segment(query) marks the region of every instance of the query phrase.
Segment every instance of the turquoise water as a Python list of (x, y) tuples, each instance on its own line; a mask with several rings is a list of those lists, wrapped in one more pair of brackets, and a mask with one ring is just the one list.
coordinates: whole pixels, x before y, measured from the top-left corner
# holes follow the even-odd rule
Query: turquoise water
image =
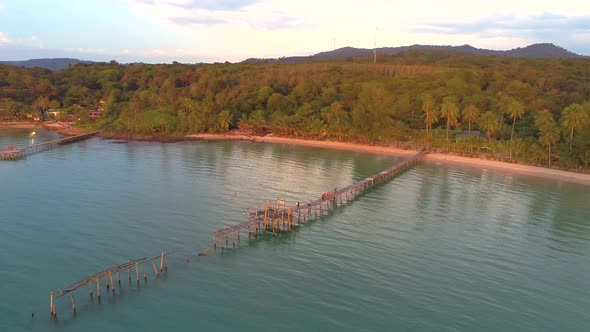
[[(0, 305), (0, 331), (160, 331), (164, 330), (249, 331), (590, 331), (590, 191), (588, 187), (490, 170), (425, 163), (359, 197), (356, 201), (290, 234), (249, 240), (244, 235), (239, 249), (192, 259), (186, 266), (183, 258), (209, 246), (212, 231), (244, 221), (244, 211), (268, 199), (307, 200), (382, 170), (400, 159), (372, 154), (246, 142), (187, 142), (168, 144), (141, 142), (122, 144), (96, 138), (29, 156), (26, 160), (0, 163), (0, 281), (3, 289)], [(139, 288), (124, 281), (116, 296), (105, 297), (100, 305), (89, 298), (87, 287), (75, 292), (79, 314), (73, 318), (68, 297), (57, 300), (58, 321), (49, 317), (49, 291), (64, 287), (102, 269), (132, 259), (155, 256), (171, 249), (179, 252), (169, 257), (169, 271), (155, 280), (148, 265), (141, 268), (151, 275)], [(0, 145), (10, 139), (4, 130)], [(40, 132), (40, 136), (49, 139), (54, 133)]]

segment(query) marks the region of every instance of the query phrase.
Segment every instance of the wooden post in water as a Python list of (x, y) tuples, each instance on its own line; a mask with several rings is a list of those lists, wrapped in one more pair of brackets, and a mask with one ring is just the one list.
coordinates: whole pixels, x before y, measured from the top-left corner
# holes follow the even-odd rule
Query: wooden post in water
[(113, 280), (112, 272), (109, 272), (109, 276), (111, 285), (112, 287), (112, 292), (114, 296), (115, 293), (115, 286)]
[(93, 296), (92, 283), (92, 279), (90, 279), (89, 283), (88, 281), (89, 287), (89, 294), (91, 298)]
[(160, 272), (164, 271), (163, 270), (164, 262), (164, 254), (162, 251), (160, 259)]
[(117, 273), (118, 283), (120, 287), (121, 284), (121, 280), (120, 271), (118, 271)]
[(147, 282), (147, 272), (144, 271), (144, 282)]
[(131, 267), (128, 267), (128, 281), (131, 282)]
[(153, 261), (151, 262), (156, 278), (159, 274), (159, 273), (156, 267), (154, 262)]
[(100, 286), (100, 277), (98, 277), (97, 279), (96, 277), (97, 289), (97, 295), (99, 305), (101, 303)]
[(76, 305), (75, 300), (73, 295), (71, 295), (71, 303), (74, 316), (76, 316)]
[(139, 287), (139, 263), (136, 262), (136, 276), (137, 284)]
[(53, 291), (51, 291), (50, 294), (50, 314), (55, 317), (54, 310), (54, 304)]

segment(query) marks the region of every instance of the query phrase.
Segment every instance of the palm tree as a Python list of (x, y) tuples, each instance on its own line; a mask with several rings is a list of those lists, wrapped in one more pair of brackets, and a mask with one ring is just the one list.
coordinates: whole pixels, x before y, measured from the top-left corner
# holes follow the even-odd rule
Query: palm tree
[[(471, 123), (477, 121), (478, 117), (479, 119), (480, 112), (476, 105), (472, 104), (468, 104), (463, 110), (462, 114), (463, 120), (468, 122), (468, 132), (471, 132)], [(470, 146), (470, 151), (471, 155), (473, 153), (472, 149), (473, 147), (471, 143)]]
[(559, 139), (560, 134), (559, 133), (559, 129), (556, 123), (555, 122), (545, 125), (541, 130), (541, 134), (539, 138), (539, 142), (544, 146), (548, 147), (548, 158), (549, 166), (551, 166), (551, 147), (557, 143)]
[(572, 104), (565, 108), (561, 118), (564, 129), (569, 132), (569, 147), (571, 151), (573, 140), (574, 130), (580, 127), (585, 125), (589, 120), (589, 116), (587, 111), (582, 105), (578, 104)]
[[(189, 131), (190, 131), (192, 127), (191, 126), (190, 116), (193, 111), (194, 111), (195, 107), (195, 103), (189, 98), (184, 98), (180, 106), (181, 132), (185, 132), (185, 128)], [(185, 127), (185, 119), (188, 119), (188, 122)]]
[(551, 164), (551, 147), (557, 143), (559, 139), (559, 130), (553, 117), (550, 111), (544, 109), (537, 114), (535, 118), (535, 126), (540, 130), (539, 142), (544, 146), (548, 147), (548, 160), (550, 166)]
[(514, 131), (515, 123), (517, 118), (521, 118), (522, 117), (524, 113), (524, 109), (521, 103), (515, 100), (513, 100), (510, 104), (508, 110), (510, 115), (513, 119), (510, 142), (510, 149), (509, 156), (511, 160), (512, 158), (512, 150)]
[(449, 144), (449, 136), (450, 126), (451, 122), (456, 122), (459, 115), (459, 109), (457, 105), (453, 100), (447, 99), (443, 103), (441, 110), (441, 115), (440, 113), (441, 118), (446, 118), (446, 135), (447, 147)]
[(545, 109), (544, 109), (540, 111), (535, 115), (535, 125), (539, 131), (545, 126), (550, 124), (555, 123), (555, 121), (552, 114), (549, 110)]
[(468, 104), (463, 110), (462, 114), (463, 120), (468, 122), (468, 131), (471, 131), (471, 126), (472, 122), (476, 122), (479, 117), (480, 113), (480, 112), (476, 105), (472, 104)]
[(480, 127), (486, 131), (486, 135), (488, 139), (488, 142), (491, 142), (491, 133), (498, 129), (499, 125), (498, 120), (498, 116), (495, 112), (491, 111), (486, 111), (488, 112), (483, 113), (479, 120), (479, 123)]
[(227, 132), (229, 129), (230, 125), (233, 125), (233, 121), (231, 113), (227, 110), (224, 110), (218, 114), (218, 123), (219, 129), (223, 132)]
[(436, 111), (436, 107), (433, 99), (431, 95), (425, 95), (423, 99), (422, 108), (425, 118), (424, 120), (426, 129), (426, 139), (428, 143), (430, 137), (430, 133), (432, 128), (432, 125), (436, 123), (437, 121)]

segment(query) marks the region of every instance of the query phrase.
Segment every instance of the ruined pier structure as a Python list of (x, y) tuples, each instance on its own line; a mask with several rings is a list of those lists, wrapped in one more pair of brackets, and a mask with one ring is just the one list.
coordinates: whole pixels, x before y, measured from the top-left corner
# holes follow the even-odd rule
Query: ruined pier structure
[[(267, 202), (264, 207), (248, 214), (248, 220), (237, 225), (215, 231), (210, 246), (198, 253), (199, 257), (219, 248), (224, 251), (230, 246), (230, 239), (232, 248), (239, 244), (242, 232), (247, 232), (248, 236), (266, 234), (276, 235), (284, 232), (288, 232), (300, 225), (322, 216), (330, 210), (346, 204), (373, 187), (390, 179), (419, 162), (428, 151), (423, 150), (383, 171), (342, 188), (326, 193), (319, 198), (303, 202), (298, 202), (290, 206), (280, 199), (275, 202)], [(95, 288), (99, 304), (101, 300), (101, 281), (103, 279), (109, 296), (109, 289), (114, 297), (116, 293), (116, 288), (113, 277), (115, 274), (118, 286), (121, 287), (121, 273), (127, 271), (128, 285), (132, 287), (133, 274), (138, 288), (140, 284), (140, 264), (151, 264), (155, 277), (168, 269), (165, 257), (172, 254), (176, 251), (171, 251), (149, 259), (143, 258), (129, 261), (94, 274), (66, 287), (62, 290), (50, 291), (50, 313), (55, 319), (57, 315), (54, 300), (70, 294), (73, 315), (76, 315), (76, 303), (72, 292), (84, 286), (88, 286), (89, 294), (92, 298), (94, 293), (93, 284)], [(148, 274), (144, 270), (143, 277), (147, 283)], [(158, 268), (155, 263), (159, 259), (160, 263)], [(187, 264), (191, 256), (186, 256)]]

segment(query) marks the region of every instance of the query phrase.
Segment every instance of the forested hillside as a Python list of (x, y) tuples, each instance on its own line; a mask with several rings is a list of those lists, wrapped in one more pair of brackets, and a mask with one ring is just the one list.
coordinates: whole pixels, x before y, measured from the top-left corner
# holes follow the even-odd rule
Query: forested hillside
[[(572, 59), (521, 59), (477, 56), (435, 51), (418, 51), (389, 56), (381, 55), (376, 66), (369, 59), (349, 58), (343, 61), (313, 62), (302, 64), (219, 64), (185, 65), (176, 63), (168, 65), (121, 65), (115, 62), (78, 65), (53, 73), (47, 69), (0, 66), (0, 119), (23, 119), (46, 109), (60, 110), (59, 118), (75, 118), (80, 124), (110, 131), (159, 136), (206, 132), (222, 133), (237, 128), (261, 133), (269, 131), (288, 136), (385, 144), (402, 142), (471, 154), (486, 154), (495, 158), (518, 160), (534, 163), (552, 163), (570, 167), (588, 167), (590, 160), (590, 60), (586, 58)], [(89, 111), (98, 109), (102, 98), (104, 112), (96, 122), (90, 122)], [(455, 135), (469, 130), (482, 132), (480, 137), (471, 136), (455, 139)]]

